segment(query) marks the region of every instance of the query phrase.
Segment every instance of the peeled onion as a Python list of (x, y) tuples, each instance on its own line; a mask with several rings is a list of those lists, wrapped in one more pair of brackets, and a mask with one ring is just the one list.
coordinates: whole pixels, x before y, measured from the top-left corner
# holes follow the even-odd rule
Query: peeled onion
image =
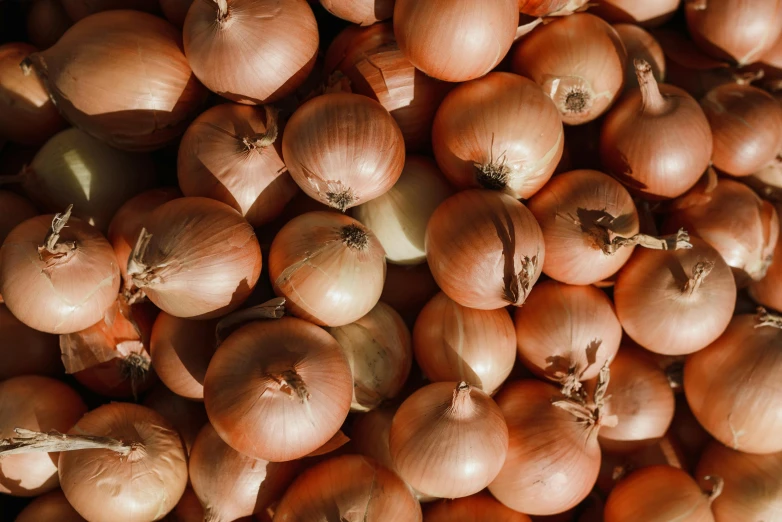
[(73, 21), (69, 18), (60, 0), (34, 0), (27, 15), (27, 32), (29, 40), (37, 47), (41, 49), (46, 49), (54, 45), (65, 32), (73, 25)]
[(61, 361), (57, 336), (35, 330), (27, 326), (14, 317), (5, 305), (0, 304), (0, 381), (13, 377), (23, 375), (33, 375), (58, 376), (63, 374), (63, 366)]
[(195, 440), (202, 427), (209, 422), (203, 403), (185, 399), (169, 390), (165, 385), (159, 384), (148, 393), (143, 401), (143, 405), (156, 411), (172, 424), (181, 437), (186, 453), (190, 454)]
[(531, 522), (530, 517), (526, 515), (510, 509), (505, 506), (486, 493), (480, 493), (471, 496), (453, 500), (444, 500), (440, 501), (427, 510), (424, 518), (424, 522), (482, 522), (488, 520), (492, 522)]
[(764, 306), (777, 310), (782, 310), (782, 241), (777, 240), (777, 244), (773, 254), (773, 259), (769, 266), (764, 278), (750, 285), (749, 293), (753, 300)]
[(612, 23), (632, 23), (647, 27), (655, 27), (662, 24), (674, 15), (682, 0), (597, 0), (594, 6), (589, 7), (591, 12)]
[(55, 490), (40, 496), (35, 499), (22, 510), (16, 518), (16, 522), (86, 522), (69, 503), (61, 490)]
[(332, 14), (338, 17), (362, 26), (367, 26), (392, 17), (394, 8), (394, 0), (320, 0), (321, 5)]
[(38, 215), (37, 209), (25, 198), (9, 191), (0, 190), (0, 247), (11, 231), (19, 224)]
[[(626, 23), (622, 23), (613, 25), (627, 51), (627, 64), (625, 68), (625, 87), (634, 87), (639, 85), (634, 65), (634, 59), (643, 59), (650, 64), (654, 77), (659, 83), (665, 80), (666, 65), (665, 56), (662, 48), (655, 38), (648, 32), (637, 25)], [(679, 0), (675, 0), (677, 4)]]

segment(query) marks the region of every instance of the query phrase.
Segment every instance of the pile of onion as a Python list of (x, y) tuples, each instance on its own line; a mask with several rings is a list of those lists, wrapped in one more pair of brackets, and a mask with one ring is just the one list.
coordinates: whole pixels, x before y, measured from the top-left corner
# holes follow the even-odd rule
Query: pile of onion
[(657, 27), (672, 17), (679, 7), (681, 0), (597, 0), (594, 6), (589, 7), (591, 12), (612, 23), (632, 23), (647, 27)]
[(510, 305), (521, 306), (540, 275), (544, 257), (544, 244), (541, 230), (531, 212), (521, 203), (509, 195), (485, 190), (467, 190), (458, 193), (444, 201), (434, 212), (427, 226), (426, 242), (427, 260), (435, 280), (446, 295), (463, 306), (485, 310), (497, 309)]
[(625, 88), (639, 86), (634, 64), (635, 59), (642, 59), (649, 63), (652, 68), (654, 78), (659, 82), (664, 81), (666, 70), (665, 56), (662, 48), (654, 36), (639, 26), (627, 23), (620, 23), (613, 26), (625, 47), (627, 54), (627, 61), (625, 69)]
[(16, 319), (4, 304), (0, 304), (0, 381), (20, 375), (34, 375), (58, 376), (63, 374), (63, 366), (61, 362), (57, 336), (32, 329)]
[(203, 403), (183, 398), (170, 391), (165, 385), (159, 384), (146, 394), (143, 405), (156, 411), (172, 424), (180, 435), (187, 454), (189, 455), (195, 440), (202, 427), (209, 422)]

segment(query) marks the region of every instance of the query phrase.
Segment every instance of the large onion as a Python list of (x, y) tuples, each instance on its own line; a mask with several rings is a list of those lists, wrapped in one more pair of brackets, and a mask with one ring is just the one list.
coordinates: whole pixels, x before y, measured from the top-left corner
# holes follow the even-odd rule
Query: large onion
[(312, 10), (305, 0), (216, 0), (212, 2), (193, 2), (184, 23), (183, 34), (185, 53), (194, 73), (211, 91), (237, 102), (249, 104), (267, 103), (281, 98), (294, 90), (304, 81), (314, 65), (318, 44), (318, 30)]
[[(509, 73), (491, 73), (485, 77), (459, 86), (449, 93), (437, 111), (432, 132), (433, 151), (439, 166), (448, 179), (458, 188), (480, 187), (504, 191), (518, 198), (528, 198), (540, 189), (549, 179), (562, 155), (564, 144), (564, 132), (555, 106), (537, 85), (528, 79)], [(536, 121), (534, 126), (527, 125), (528, 121)]]
[(662, 24), (674, 15), (682, 0), (597, 0), (589, 10), (612, 23), (633, 23), (648, 27), (654, 27)]
[(16, 226), (25, 221), (36, 216), (38, 213), (37, 209), (27, 199), (12, 192), (0, 190), (0, 247), (8, 235)]
[(148, 393), (143, 401), (143, 405), (156, 411), (172, 424), (181, 437), (185, 450), (189, 456), (195, 440), (202, 427), (209, 422), (203, 403), (185, 399), (169, 390), (166, 386), (159, 384)]
[(431, 508), (426, 510), (424, 522), (481, 522), (485, 521), (498, 522), (531, 522), (530, 517), (526, 515), (510, 509), (503, 505), (486, 493), (481, 493), (474, 495), (454, 500), (444, 500), (434, 504)]
[(146, 13), (120, 10), (103, 12), (83, 19), (66, 32), (53, 47), (29, 57), (61, 113), (73, 124), (90, 134), (118, 148), (130, 150), (149, 150), (159, 148), (180, 135), (204, 99), (206, 92), (193, 75), (182, 51), (179, 32), (165, 20)]
[(394, 0), (320, 0), (321, 5), (332, 14), (345, 20), (364, 26), (369, 26), (376, 22), (385, 20), (393, 16)]
[(199, 116), (185, 132), (179, 147), (177, 170), (180, 187), (185, 196), (199, 196), (208, 197), (224, 202), (239, 211), (252, 226), (257, 227), (276, 218), (297, 192), (297, 187), (286, 171), (281, 157), (276, 114), (269, 106), (264, 109), (233, 104), (221, 104), (210, 109)]
[(57, 376), (63, 374), (63, 366), (61, 361), (57, 336), (35, 330), (27, 326), (14, 317), (5, 305), (0, 304), (0, 381), (20, 375), (38, 375)]
[(544, 258), (544, 246), (542, 233), (532, 214), (525, 206), (508, 195), (485, 190), (466, 190), (458, 193), (443, 202), (434, 212), (427, 227), (426, 244), (428, 264), (437, 283), (450, 298), (463, 306), (487, 310), (501, 308), (509, 304), (519, 306), (524, 302), (540, 274)]
[(61, 490), (56, 490), (40, 496), (35, 499), (23, 509), (16, 518), (16, 522), (87, 522), (75, 510), (69, 503)]

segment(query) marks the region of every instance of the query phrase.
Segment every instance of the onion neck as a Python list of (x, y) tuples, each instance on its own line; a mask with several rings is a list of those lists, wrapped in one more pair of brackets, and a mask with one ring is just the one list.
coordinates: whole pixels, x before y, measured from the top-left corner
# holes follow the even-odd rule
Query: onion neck
[(664, 112), (667, 108), (669, 104), (660, 91), (651, 66), (647, 61), (640, 59), (634, 59), (635, 70), (643, 101), (643, 112), (651, 114), (659, 114)]
[(294, 369), (284, 371), (273, 377), (280, 385), (280, 390), (284, 393), (288, 395), (291, 400), (297, 400), (303, 404), (307, 403), (311, 397), (301, 376)]
[(607, 360), (599, 374), (597, 384), (591, 401), (587, 396), (586, 392), (581, 388), (580, 392), (569, 396), (563, 394), (563, 398), (552, 399), (552, 405), (566, 411), (572, 415), (579, 421), (587, 425), (590, 437), (596, 437), (599, 430), (602, 426), (611, 427), (617, 426), (617, 417), (613, 415), (608, 415), (605, 410), (608, 399), (607, 390), (610, 379), (610, 373)]
[(763, 307), (759, 307), (757, 310), (757, 318), (758, 324), (755, 325), (755, 328), (766, 327), (773, 327), (778, 329), (782, 329), (782, 315), (777, 314), (769, 312)]
[(146, 228), (142, 228), (140, 232), (131, 255), (129, 256), (127, 270), (128, 278), (125, 291), (128, 300), (128, 304), (133, 304), (144, 297), (144, 288), (161, 281), (161, 277), (155, 273), (155, 267), (151, 267), (144, 261), (152, 235), (147, 232)]
[(278, 111), (272, 107), (268, 105), (264, 106), (266, 114), (266, 132), (245, 136), (241, 138), (243, 144), (246, 150), (261, 152), (266, 148), (274, 144), (278, 137), (278, 132), (277, 117)]
[(494, 155), (494, 133), (492, 133), (489, 162), (483, 163), (473, 163), (476, 170), (476, 182), (483, 188), (491, 190), (504, 190), (507, 186), (510, 180), (511, 169), (507, 166), (505, 152), (502, 152), (495, 160)]
[(703, 282), (713, 269), (715, 265), (714, 262), (704, 261), (696, 264), (693, 268), (692, 275), (685, 284), (682, 291), (686, 296), (692, 296), (701, 286)]
[(452, 399), (449, 408), (449, 412), (453, 418), (468, 418), (474, 411), (474, 402), (471, 396), (471, 391), (472, 387), (465, 380), (458, 383), (453, 392)]
[(227, 315), (218, 322), (215, 329), (217, 344), (221, 344), (232, 332), (245, 323), (258, 320), (275, 319), (281, 318), (285, 313), (285, 298), (278, 297), (258, 305), (237, 311)]
[(224, 28), (230, 19), (230, 12), (227, 0), (213, 0), (217, 8), (217, 22), (220, 26)]
[(38, 246), (38, 250), (39, 258), (49, 266), (61, 262), (67, 261), (71, 256), (76, 247), (76, 243), (73, 241), (60, 242), (60, 234), (67, 223), (71, 216), (73, 206), (72, 204), (67, 207), (66, 212), (56, 214), (52, 221), (51, 227), (44, 240), (43, 244)]
[(367, 250), (369, 242), (369, 237), (366, 231), (357, 225), (351, 224), (343, 227), (340, 231), (340, 237), (343, 243), (349, 248), (353, 250), (360, 251)]
[(52, 431), (45, 433), (19, 428), (14, 429), (17, 436), (0, 440), (0, 456), (14, 454), (41, 452), (58, 452), (91, 449), (104, 449), (112, 451), (127, 458), (135, 449), (143, 449), (143, 444), (136, 442), (125, 442), (114, 438), (88, 435), (73, 435)]
[(332, 207), (344, 212), (355, 203), (357, 199), (352, 189), (348, 187), (344, 187), (340, 181), (335, 183), (330, 183), (328, 189), (325, 194), (327, 204)]

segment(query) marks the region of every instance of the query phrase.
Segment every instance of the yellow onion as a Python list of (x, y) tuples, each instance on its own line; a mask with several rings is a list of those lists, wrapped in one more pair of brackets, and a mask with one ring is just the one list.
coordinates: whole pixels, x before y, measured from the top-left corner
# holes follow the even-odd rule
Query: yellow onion
[(38, 215), (38, 211), (32, 203), (23, 197), (10, 191), (0, 190), (0, 247), (8, 235), (16, 226), (25, 221)]
[(143, 405), (156, 411), (172, 424), (181, 437), (186, 453), (190, 454), (195, 440), (202, 427), (209, 422), (203, 403), (186, 399), (172, 392), (164, 384), (158, 384), (145, 397)]
[(86, 522), (68, 502), (61, 490), (55, 490), (40, 496), (35, 499), (22, 510), (16, 518), (16, 522)]
[(72, 26), (73, 22), (68, 16), (60, 0), (34, 0), (27, 15), (27, 32), (29, 40), (37, 47), (41, 49), (46, 49), (55, 44), (68, 28)]
[(589, 7), (591, 12), (612, 23), (632, 23), (647, 27), (655, 27), (661, 25), (673, 16), (682, 0), (597, 0)]
[(481, 522), (485, 521), (498, 522), (532, 522), (529, 516), (510, 509), (502, 504), (486, 493), (479, 493), (471, 496), (453, 500), (441, 500), (425, 511), (424, 522)]
[(20, 375), (36, 375), (57, 376), (62, 375), (64, 370), (61, 362), (57, 336), (35, 330), (25, 325), (13, 316), (4, 304), (0, 304), (0, 381)]
[(625, 68), (625, 88), (639, 86), (634, 64), (634, 59), (643, 59), (650, 64), (655, 79), (659, 82), (665, 81), (666, 65), (665, 56), (662, 48), (653, 35), (639, 26), (627, 23), (622, 23), (613, 25), (627, 51), (627, 64)]
[(362, 26), (372, 25), (376, 22), (385, 20), (393, 16), (394, 0), (320, 0), (321, 5), (332, 14), (338, 17)]

